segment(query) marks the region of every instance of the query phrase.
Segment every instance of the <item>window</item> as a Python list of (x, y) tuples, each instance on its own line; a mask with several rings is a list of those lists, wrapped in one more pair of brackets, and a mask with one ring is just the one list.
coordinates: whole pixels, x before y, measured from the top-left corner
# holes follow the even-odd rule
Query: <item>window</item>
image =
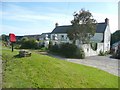
[(61, 40), (64, 40), (64, 35), (61, 35)]

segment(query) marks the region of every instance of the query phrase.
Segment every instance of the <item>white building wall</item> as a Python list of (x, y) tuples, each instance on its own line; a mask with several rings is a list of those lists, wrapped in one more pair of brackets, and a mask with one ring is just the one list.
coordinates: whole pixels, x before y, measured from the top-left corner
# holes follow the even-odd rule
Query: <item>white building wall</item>
[(104, 52), (107, 51), (111, 50), (110, 49), (110, 46), (111, 34), (109, 26), (107, 26), (105, 31), (104, 34)]
[[(108, 49), (104, 49), (107, 48), (108, 43), (109, 45), (108, 50), (110, 48), (110, 41), (107, 39), (110, 39), (110, 32), (108, 27), (107, 29), (109, 30), (106, 30), (104, 36), (105, 34), (104, 39), (105, 37), (104, 42), (106, 43), (97, 43), (97, 50), (95, 51), (91, 48), (90, 44), (83, 44), (82, 47), (84, 51), (86, 56), (91, 56), (98, 55), (101, 49), (101, 51), (104, 51)], [(67, 36), (67, 34), (62, 33), (64, 34), (60, 33), (62, 34), (57, 34), (57, 36), (58, 40), (54, 40), (53, 37), (55, 34), (51, 34), (51, 39), (53, 43), (54, 45), (55, 43), (55, 42), (59, 44), (62, 43), (68, 43), (66, 42), (72, 43)], [(103, 38), (103, 33), (96, 33), (94, 37), (95, 40), (98, 41), (100, 40), (100, 42)], [(79, 47), (81, 47), (78, 40), (77, 42), (76, 40), (76, 45)], [(64, 39), (62, 40), (61, 36), (64, 35)]]
[[(67, 42), (71, 43), (71, 42), (67, 36), (67, 34), (62, 33), (60, 34), (56, 34), (57, 36), (57, 40), (58, 38), (57, 42), (60, 43), (67, 43)], [(55, 34), (51, 34), (51, 40), (55, 41), (54, 40), (54, 38), (53, 38)], [(63, 38), (61, 37), (64, 36)]]
[(100, 51), (103, 51), (103, 45), (105, 44), (101, 43), (97, 43), (97, 50), (94, 51), (91, 47), (91, 45), (89, 44), (83, 44), (82, 47), (85, 53), (85, 56), (93, 56), (98, 55)]

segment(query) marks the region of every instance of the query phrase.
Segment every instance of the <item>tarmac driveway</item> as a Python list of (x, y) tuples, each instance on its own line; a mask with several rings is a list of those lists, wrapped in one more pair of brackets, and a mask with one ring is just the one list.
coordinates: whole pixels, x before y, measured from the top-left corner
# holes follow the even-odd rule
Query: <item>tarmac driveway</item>
[(118, 69), (118, 61), (120, 64), (120, 60), (116, 59), (110, 58), (110, 56), (90, 56), (92, 57), (88, 57), (85, 59), (64, 59), (71, 62), (85, 65), (95, 67), (108, 72), (110, 73), (118, 76), (119, 75), (120, 77), (120, 74), (118, 74), (118, 70), (120, 70), (120, 66)]

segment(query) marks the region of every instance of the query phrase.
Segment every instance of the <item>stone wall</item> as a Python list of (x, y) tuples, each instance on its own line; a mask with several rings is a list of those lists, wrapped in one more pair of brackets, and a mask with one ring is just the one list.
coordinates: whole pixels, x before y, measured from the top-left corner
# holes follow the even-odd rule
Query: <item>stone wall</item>
[[(82, 47), (84, 51), (86, 56), (94, 56), (99, 54), (100, 50), (103, 51), (103, 48), (104, 44), (102, 43), (97, 43), (97, 50), (94, 50), (92, 49), (90, 44), (83, 44)], [(79, 45), (79, 47), (80, 47), (80, 46)]]

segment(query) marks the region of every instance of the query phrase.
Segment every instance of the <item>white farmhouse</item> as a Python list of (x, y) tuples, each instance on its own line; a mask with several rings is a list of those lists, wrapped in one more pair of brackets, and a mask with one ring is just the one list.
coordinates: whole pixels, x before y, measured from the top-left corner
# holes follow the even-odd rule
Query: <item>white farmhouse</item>
[[(99, 23), (97, 25), (96, 31), (95, 35), (91, 38), (91, 42), (92, 41), (97, 43), (97, 50), (95, 51), (91, 49), (90, 44), (83, 44), (82, 46), (85, 52), (86, 56), (90, 56), (97, 55), (99, 54), (100, 50), (104, 52), (107, 51), (111, 50), (110, 49), (110, 42), (111, 34), (109, 26), (109, 19), (107, 18), (106, 17), (105, 22)], [(58, 44), (61, 43), (67, 43), (67, 42), (71, 43), (71, 42), (67, 36), (67, 31), (69, 30), (71, 29), (69, 29), (71, 25), (60, 26), (59, 27), (57, 23), (55, 28), (51, 33), (50, 39), (54, 42), (57, 42)], [(79, 46), (79, 43), (76, 42), (76, 45)], [(54, 39), (57, 37), (57, 40)]]

